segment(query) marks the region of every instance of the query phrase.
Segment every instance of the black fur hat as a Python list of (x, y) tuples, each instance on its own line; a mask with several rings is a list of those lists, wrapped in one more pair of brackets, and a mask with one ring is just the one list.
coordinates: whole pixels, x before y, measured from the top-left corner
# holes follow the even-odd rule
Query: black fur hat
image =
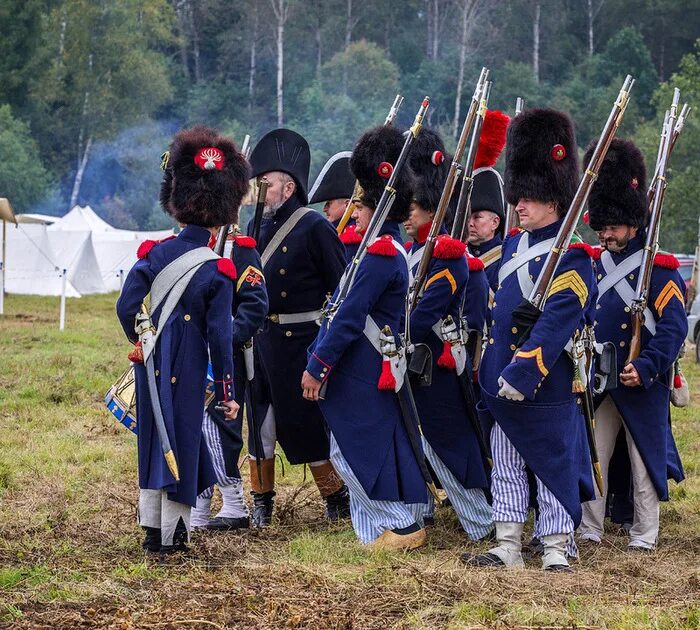
[[(369, 207), (376, 209), (383, 192), (404, 145), (404, 135), (394, 127), (378, 126), (364, 133), (355, 146), (350, 162), (350, 167), (362, 189), (360, 200)], [(410, 203), (413, 193), (413, 176), (409, 164), (405, 163), (395, 182), (396, 196), (387, 219), (395, 221), (404, 221), (408, 216)]]
[(412, 144), (409, 157), (409, 162), (415, 177), (415, 184), (413, 194), (413, 200), (425, 210), (433, 211), (437, 209), (450, 166), (450, 158), (447, 154), (444, 144), (439, 134), (432, 130), (423, 128)]
[[(597, 231), (608, 225), (627, 225), (639, 228), (644, 226), (647, 212), (646, 181), (646, 170), (642, 154), (632, 141), (616, 138), (612, 141), (602, 165), (597, 179), (592, 186), (588, 201), (589, 210), (588, 215), (589, 226)], [(584, 160), (585, 165), (589, 163), (596, 145), (595, 140), (587, 149)]]
[(238, 222), (238, 212), (240, 204), (248, 189), (250, 174), (249, 165), (232, 140), (205, 125), (179, 131), (173, 139), (164, 162), (164, 175), (161, 185), (160, 200), (163, 210), (174, 217), (178, 222), (206, 227), (213, 227)]
[(522, 198), (535, 200), (546, 203), (556, 202), (560, 216), (566, 213), (575, 194), (579, 183), (579, 171), (574, 126), (570, 117), (565, 113), (550, 109), (530, 109), (513, 118), (508, 127), (507, 134), (504, 184), (507, 203), (516, 204)]
[(305, 138), (296, 132), (288, 129), (280, 128), (269, 132), (257, 143), (250, 156), (250, 161), (253, 178), (266, 173), (277, 171), (286, 173), (294, 179), (297, 185), (296, 195), (303, 205), (308, 203), (308, 181), (310, 165), (310, 150), (309, 145)]

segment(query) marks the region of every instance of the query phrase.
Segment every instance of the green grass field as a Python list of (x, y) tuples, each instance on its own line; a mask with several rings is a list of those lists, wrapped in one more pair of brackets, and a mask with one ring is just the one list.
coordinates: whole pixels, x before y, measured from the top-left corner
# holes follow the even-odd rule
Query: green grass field
[(287, 466), (279, 488), (276, 527), (264, 531), (196, 536), (192, 558), (165, 563), (145, 559), (141, 549), (141, 532), (135, 521), (137, 497), (135, 436), (114, 420), (103, 405), (103, 395), (126, 366), (128, 346), (116, 322), (113, 295), (69, 300), (66, 331), (58, 331), (58, 299), (9, 296), (0, 327), (0, 626), (62, 628), (444, 628), (511, 627), (700, 628), (700, 369), (688, 360), (683, 364), (694, 397), (691, 407), (673, 411), (675, 434), (686, 468), (687, 481), (671, 488), (672, 500), (663, 505), (660, 549), (650, 555), (626, 554), (626, 539), (611, 527), (601, 547), (583, 549), (574, 575), (549, 575), (541, 571), (539, 560), (523, 571), (467, 570), (457, 562), (460, 551), (487, 548), (467, 541), (450, 510), (440, 509), (426, 549), (411, 554), (372, 552), (357, 544), (349, 524), (330, 526), (324, 522), (321, 502), (302, 468)]

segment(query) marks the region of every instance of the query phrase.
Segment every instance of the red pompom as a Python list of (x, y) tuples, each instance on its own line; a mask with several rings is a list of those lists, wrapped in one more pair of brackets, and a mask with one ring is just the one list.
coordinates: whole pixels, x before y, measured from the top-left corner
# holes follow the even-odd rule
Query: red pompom
[(679, 373), (675, 373), (677, 374), (674, 374), (674, 379), (673, 383), (674, 389), (681, 389), (682, 387), (682, 381), (681, 376)]
[(140, 244), (137, 250), (137, 256), (139, 260), (145, 259), (153, 248), (158, 242), (154, 240), (146, 240)]
[(550, 154), (553, 160), (557, 161), (561, 161), (566, 157), (567, 153), (565, 147), (561, 144), (556, 144), (551, 148)]
[(594, 258), (594, 250), (592, 246), (587, 243), (583, 242), (577, 242), (575, 243), (571, 243), (568, 247), (569, 250), (583, 250), (589, 257)]
[(593, 260), (600, 260), (603, 250), (601, 247), (592, 247), (592, 256)]
[(483, 271), (485, 267), (481, 259), (471, 256), (467, 256), (468, 267), (470, 272)]
[(194, 161), (199, 168), (203, 170), (221, 170), (225, 164), (224, 154), (220, 149), (213, 147), (207, 147), (199, 150), (195, 156)]
[(367, 248), (367, 253), (372, 254), (392, 257), (397, 255), (397, 251), (394, 245), (392, 237), (388, 235), (385, 235), (380, 237), (371, 245)]
[(433, 252), (433, 257), (439, 259), (458, 259), (464, 256), (466, 249), (466, 244), (457, 239), (454, 239), (447, 235), (441, 235), (436, 239), (436, 243)]
[(256, 241), (253, 237), (242, 235), (237, 235), (232, 239), (235, 244), (243, 248), (247, 248), (254, 249), (257, 245)]
[(481, 134), (477, 151), (474, 163), (474, 169), (485, 167), (493, 167), (496, 163), (506, 143), (506, 132), (510, 119), (507, 115), (500, 111), (487, 111), (483, 122)]
[(213, 235), (211, 235), (207, 245), (208, 248), (212, 249), (215, 247), (217, 240), (217, 236)]
[(633, 190), (637, 190), (639, 183), (638, 178), (635, 177), (631, 180), (630, 185)]
[(391, 364), (389, 360), (383, 359), (382, 364), (381, 373), (377, 385), (378, 389), (394, 391), (396, 386), (396, 381), (391, 369)]
[(232, 260), (228, 258), (220, 258), (217, 262), (217, 268), (219, 272), (233, 280), (236, 280), (237, 276), (237, 272), (234, 264)]
[(519, 227), (514, 227), (509, 231), (508, 236), (512, 237), (517, 235), (521, 233), (522, 231), (523, 230)]
[(589, 212), (587, 209), (583, 214), (582, 219), (584, 224), (588, 225), (589, 223)]
[(436, 166), (438, 166), (442, 164), (444, 160), (444, 155), (442, 151), (434, 151), (431, 157), (431, 162)]
[(408, 241), (406, 241), (403, 245), (405, 250), (408, 252), (412, 249), (413, 243), (412, 239)]
[(353, 245), (358, 244), (362, 241), (362, 237), (356, 230), (355, 226), (347, 226), (340, 235), (340, 239), (343, 244), (348, 245)]
[(453, 370), (456, 369), (456, 362), (451, 352), (451, 346), (449, 342), (443, 340), (443, 348), (442, 353), (438, 359), (437, 364), (440, 367)]
[(141, 341), (137, 341), (134, 345), (134, 347), (130, 353), (128, 354), (128, 358), (130, 362), (142, 364), (144, 361), (142, 346)]
[(671, 254), (657, 253), (654, 259), (654, 265), (660, 267), (668, 269), (675, 270), (679, 268), (680, 264), (676, 257)]
[(378, 175), (384, 179), (389, 179), (393, 171), (393, 166), (388, 162), (383, 161), (378, 165), (377, 170)]

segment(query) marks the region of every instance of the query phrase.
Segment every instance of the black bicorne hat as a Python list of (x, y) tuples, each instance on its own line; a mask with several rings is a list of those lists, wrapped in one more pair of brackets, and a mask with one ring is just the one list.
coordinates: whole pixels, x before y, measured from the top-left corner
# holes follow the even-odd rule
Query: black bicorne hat
[(238, 211), (242, 200), (247, 191), (250, 174), (249, 165), (232, 140), (219, 134), (217, 130), (204, 126), (196, 126), (181, 131), (175, 135), (163, 162), (164, 172), (160, 193), (160, 200), (163, 210), (174, 217), (178, 222), (206, 227), (213, 227), (238, 222)]
[(410, 165), (415, 178), (414, 183), (413, 200), (424, 209), (430, 211), (436, 211), (448, 173), (451, 158), (447, 153), (443, 140), (437, 132), (429, 129), (423, 128), (411, 146), (410, 155)]
[(351, 199), (354, 190), (355, 178), (350, 169), (350, 159), (352, 155), (352, 151), (342, 151), (332, 156), (326, 163), (317, 177), (309, 194), (309, 204), (324, 202), (335, 199)]
[(257, 177), (266, 173), (277, 171), (286, 173), (292, 177), (297, 185), (297, 196), (302, 204), (306, 204), (308, 200), (307, 192), (310, 163), (310, 149), (307, 141), (299, 134), (291, 130), (281, 128), (272, 131), (265, 135), (257, 144), (251, 153), (250, 160), (252, 171), (252, 177)]
[(550, 109), (530, 109), (513, 118), (508, 127), (504, 183), (506, 200), (512, 204), (517, 204), (520, 199), (530, 199), (546, 203), (556, 203), (560, 217), (567, 211), (575, 195), (579, 182), (579, 171), (574, 127), (571, 118), (565, 113)]
[[(647, 213), (646, 178), (646, 170), (643, 156), (635, 144), (628, 140), (614, 138), (611, 143), (596, 180), (593, 185), (588, 200), (588, 221), (591, 229), (598, 231), (607, 225), (627, 225), (640, 228), (645, 225)], [(588, 165), (596, 145), (596, 140), (589, 145), (583, 162)]]
[[(362, 190), (360, 198), (363, 204), (375, 209), (384, 191), (404, 144), (404, 136), (398, 129), (388, 126), (380, 126), (367, 131), (357, 142), (350, 161), (350, 167)], [(394, 183), (396, 196), (387, 219), (400, 222), (408, 218), (410, 202), (413, 194), (413, 175), (409, 164), (405, 162)]]

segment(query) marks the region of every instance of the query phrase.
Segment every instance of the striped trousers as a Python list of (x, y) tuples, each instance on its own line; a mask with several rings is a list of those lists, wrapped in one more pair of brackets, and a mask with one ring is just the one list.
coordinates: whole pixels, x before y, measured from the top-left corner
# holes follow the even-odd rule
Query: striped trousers
[[(526, 467), (526, 463), (496, 422), (491, 430), (491, 445), (493, 457), (492, 483), (493, 507), (493, 520), (497, 522), (526, 522), (528, 513), (529, 491)], [(536, 476), (537, 492), (537, 501), (539, 508), (538, 535), (543, 536), (555, 534), (573, 534), (573, 520), (549, 489)]]
[[(483, 538), (493, 529), (492, 508), (488, 503), (482, 489), (478, 488), (465, 488), (455, 477), (436, 454), (424, 436), (422, 440), (424, 453), (448, 497), (462, 527), (472, 540), (477, 540)], [(411, 504), (411, 509), (419, 523), (434, 514), (434, 501), (431, 494), (428, 504)]]
[(364, 544), (370, 543), (381, 535), (385, 531), (389, 529), (405, 528), (415, 523), (416, 519), (407, 505), (398, 501), (382, 501), (370, 499), (341, 452), (339, 447), (332, 433), (330, 439), (330, 459), (335, 469), (349, 489), (351, 519), (354, 530), (359, 540)]

